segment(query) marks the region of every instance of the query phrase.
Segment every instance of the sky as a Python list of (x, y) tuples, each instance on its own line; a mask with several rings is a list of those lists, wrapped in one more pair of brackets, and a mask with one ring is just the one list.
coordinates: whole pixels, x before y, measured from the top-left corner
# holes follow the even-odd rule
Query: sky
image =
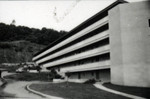
[[(38, 1), (27, 0), (21, 1), (17, 0), (12, 1), (6, 0), (8, 1), (0, 1), (0, 22), (8, 24), (11, 24), (14, 19), (15, 21), (15, 25), (18, 26), (18, 25), (31, 27), (32, 28), (38, 28), (40, 29), (44, 27), (54, 29), (59, 31), (62, 30), (69, 31), (71, 30), (89, 18), (103, 9), (115, 1), (117, 0), (48, 0), (44, 1), (36, 0)], [(146, 1), (144, 0), (126, 0), (129, 2)]]

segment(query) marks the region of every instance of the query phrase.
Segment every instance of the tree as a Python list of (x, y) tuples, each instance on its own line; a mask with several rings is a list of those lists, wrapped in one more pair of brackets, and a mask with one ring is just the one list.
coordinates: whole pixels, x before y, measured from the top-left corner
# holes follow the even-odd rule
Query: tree
[(67, 82), (66, 87), (70, 86), (69, 85), (68, 80), (70, 76), (70, 72), (68, 71), (64, 74), (66, 74), (67, 78), (66, 84)]
[(15, 25), (16, 21), (14, 20), (13, 19), (10, 25)]
[(42, 68), (40, 66), (36, 66), (36, 70), (40, 73), (40, 72)]
[(15, 22), (17, 21), (13, 20), (12, 21), (10, 25), (9, 25), (2, 23), (0, 23), (0, 41), (10, 41), (25, 40), (35, 43), (43, 45), (47, 45), (53, 42), (59, 38), (60, 37), (66, 34), (68, 32), (62, 31), (59, 32), (53, 29), (48, 29), (44, 27), (40, 30), (40, 29), (25, 27), (27, 26), (15, 26)]

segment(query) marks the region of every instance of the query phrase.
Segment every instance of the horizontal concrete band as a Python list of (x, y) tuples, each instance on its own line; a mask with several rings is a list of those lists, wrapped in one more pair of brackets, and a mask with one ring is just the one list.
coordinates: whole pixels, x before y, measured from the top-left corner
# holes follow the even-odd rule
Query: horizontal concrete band
[(109, 53), (109, 45), (102, 47), (88, 51), (84, 52), (80, 54), (78, 54), (65, 58), (63, 58), (63, 59), (48, 63), (47, 63), (42, 66), (46, 67), (50, 67), (62, 64), (67, 63), (69, 62), (78, 60), (83, 59), (90, 57), (96, 56), (99, 55), (106, 53)]
[(109, 30), (105, 31), (94, 36), (90, 38), (78, 43), (67, 48), (58, 52), (51, 55), (43, 58), (35, 62), (37, 63), (38, 63), (38, 64), (46, 61), (54, 58), (65, 54), (71, 52), (75, 50), (80, 49), (86, 46), (94, 43), (100, 41), (109, 37), (108, 31)]
[(65, 40), (53, 47), (38, 55), (33, 58), (33, 61), (37, 59), (50, 52), (58, 48), (67, 44), (72, 41), (77, 40), (75, 39), (79, 38), (92, 31), (108, 23), (108, 17), (104, 17), (104, 18), (91, 25), (86, 28), (87, 29), (82, 30), (76, 34)]
[(108, 60), (109, 61), (105, 61), (99, 62), (91, 63), (83, 65), (74, 66), (70, 66), (65, 68), (61, 68), (61, 72), (72, 72), (83, 71), (87, 71), (92, 70), (90, 71), (94, 70), (107, 69), (111, 68), (110, 67), (110, 61)]

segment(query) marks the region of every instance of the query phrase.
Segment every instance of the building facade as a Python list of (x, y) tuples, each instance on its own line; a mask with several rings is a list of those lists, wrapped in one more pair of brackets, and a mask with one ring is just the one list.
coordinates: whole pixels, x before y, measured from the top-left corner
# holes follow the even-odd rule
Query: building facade
[[(148, 66), (150, 62), (150, 54), (147, 53), (150, 49), (149, 40), (148, 36), (150, 32), (150, 6), (149, 2), (126, 3), (128, 2), (118, 0), (98, 13), (87, 20), (69, 32), (68, 34), (57, 40), (41, 51), (34, 55), (33, 61), (44, 68), (51, 69), (55, 69), (62, 73), (69, 73), (70, 75), (69, 80), (71, 81), (82, 82), (92, 78), (106, 82), (110, 81), (115, 84), (131, 86), (149, 86), (150, 80), (148, 80), (148, 75), (150, 75), (150, 72), (148, 72), (149, 67)], [(145, 79), (149, 81), (145, 81)]]
[(115, 84), (131, 86), (140, 86), (145, 87), (149, 86), (150, 87), (150, 41), (150, 1), (146, 1), (148, 2), (140, 2), (124, 4), (119, 5), (115, 7), (109, 11), (109, 19), (110, 25), (109, 23), (110, 39), (110, 45), (111, 51), (110, 55), (111, 61), (111, 82)]

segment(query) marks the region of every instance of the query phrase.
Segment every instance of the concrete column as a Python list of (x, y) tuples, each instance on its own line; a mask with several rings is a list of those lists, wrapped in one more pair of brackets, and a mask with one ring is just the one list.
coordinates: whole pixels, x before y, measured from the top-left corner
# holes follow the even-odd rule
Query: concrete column
[(141, 2), (131, 3), (121, 4), (117, 6), (109, 11), (109, 22), (110, 42), (110, 47), (111, 67), (111, 83), (120, 85), (133, 86), (150, 87), (150, 29), (148, 20), (150, 19), (150, 2), (146, 1), (148, 2)]

